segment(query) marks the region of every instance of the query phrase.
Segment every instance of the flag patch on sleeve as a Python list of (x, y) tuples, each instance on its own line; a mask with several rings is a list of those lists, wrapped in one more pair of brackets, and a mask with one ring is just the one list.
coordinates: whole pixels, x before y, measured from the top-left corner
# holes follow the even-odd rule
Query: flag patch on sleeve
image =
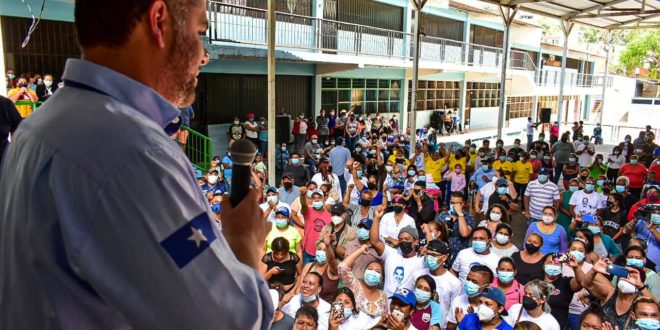
[(165, 239), (160, 244), (177, 265), (180, 269), (184, 267), (207, 249), (213, 241), (217, 238), (213, 229), (207, 213), (202, 213), (188, 222)]

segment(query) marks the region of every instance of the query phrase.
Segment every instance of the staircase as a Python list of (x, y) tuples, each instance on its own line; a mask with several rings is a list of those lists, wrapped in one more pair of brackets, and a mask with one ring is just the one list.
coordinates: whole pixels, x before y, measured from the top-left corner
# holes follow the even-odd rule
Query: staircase
[(188, 132), (187, 142), (183, 148), (184, 152), (195, 168), (205, 173), (207, 172), (211, 165), (213, 141), (208, 137), (186, 126), (181, 126), (181, 133), (180, 133), (172, 138), (179, 143), (179, 138), (183, 132)]
[(602, 105), (602, 100), (595, 100), (594, 105), (591, 111), (591, 113), (597, 113), (601, 111)]

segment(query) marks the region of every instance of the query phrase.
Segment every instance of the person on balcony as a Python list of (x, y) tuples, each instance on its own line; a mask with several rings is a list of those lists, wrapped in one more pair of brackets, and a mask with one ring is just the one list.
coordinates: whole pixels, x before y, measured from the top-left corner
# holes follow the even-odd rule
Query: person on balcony
[(44, 102), (53, 95), (58, 88), (54, 83), (53, 75), (47, 73), (44, 77), (43, 84), (37, 86), (36, 93), (39, 99)]
[[(9, 91), (7, 97), (15, 104), (21, 101), (33, 102), (37, 102), (39, 99), (35, 92), (28, 88), (28, 83), (26, 78), (22, 77), (18, 79), (17, 86)], [(31, 114), (34, 110), (33, 105), (16, 105), (17, 109), (23, 118), (24, 118)]]

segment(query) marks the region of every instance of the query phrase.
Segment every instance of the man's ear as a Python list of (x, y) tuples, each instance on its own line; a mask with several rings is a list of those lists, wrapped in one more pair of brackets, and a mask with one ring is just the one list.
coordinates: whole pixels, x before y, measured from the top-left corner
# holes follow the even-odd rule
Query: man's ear
[(164, 1), (160, 0), (155, 0), (151, 5), (147, 13), (147, 17), (149, 28), (149, 32), (152, 37), (157, 44), (159, 48), (164, 49), (165, 47), (165, 34), (170, 31), (166, 26), (168, 20), (171, 20), (171, 16), (169, 12), (169, 9)]

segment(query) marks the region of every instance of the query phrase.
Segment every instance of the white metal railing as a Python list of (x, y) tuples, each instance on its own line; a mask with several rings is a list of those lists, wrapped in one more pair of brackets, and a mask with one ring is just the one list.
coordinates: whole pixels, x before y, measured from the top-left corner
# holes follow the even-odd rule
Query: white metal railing
[[(574, 72), (566, 72), (565, 82), (564, 87), (603, 87), (603, 74), (589, 74)], [(561, 71), (559, 70), (545, 68), (537, 71), (535, 79), (536, 86), (551, 87), (559, 87), (561, 80)], [(613, 77), (608, 76), (607, 81), (607, 87), (611, 87), (613, 83)]]

